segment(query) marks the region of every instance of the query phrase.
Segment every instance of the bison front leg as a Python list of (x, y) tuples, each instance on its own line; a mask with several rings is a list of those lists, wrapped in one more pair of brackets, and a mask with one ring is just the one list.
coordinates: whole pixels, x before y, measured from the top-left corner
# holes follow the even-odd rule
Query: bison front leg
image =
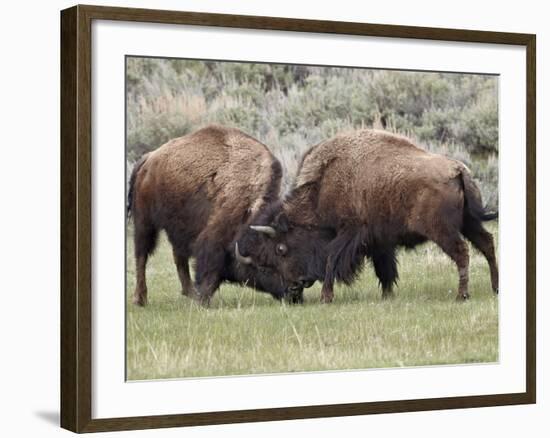
[(201, 304), (205, 306), (209, 305), (212, 297), (220, 285), (222, 278), (222, 273), (224, 268), (225, 254), (223, 246), (219, 244), (211, 243), (206, 243), (201, 246), (196, 258), (196, 297)]
[(327, 304), (332, 302), (334, 297), (334, 292), (333, 290), (334, 282), (327, 282), (325, 281), (322, 288), (320, 301)]
[(334, 297), (334, 264), (333, 260), (334, 260), (333, 256), (329, 256), (327, 259), (325, 274), (325, 278), (324, 278), (321, 292), (321, 296), (320, 301), (327, 304), (332, 302)]
[(321, 301), (325, 303), (332, 302), (334, 295), (333, 289), (335, 280), (342, 281), (349, 283), (361, 268), (366, 252), (364, 241), (365, 229), (355, 226), (350, 226), (339, 231), (336, 237), (329, 243), (327, 253), (327, 260), (325, 266), (325, 274), (321, 296)]
[(393, 286), (396, 284), (398, 277), (397, 263), (395, 255), (395, 250), (393, 249), (375, 250), (373, 255), (372, 260), (376, 274), (382, 288), (382, 298), (385, 299), (393, 298)]
[(202, 277), (201, 281), (197, 282), (196, 287), (197, 290), (196, 295), (199, 303), (207, 308), (209, 305), (213, 295), (218, 288), (221, 282), (219, 275), (215, 273), (210, 273)]
[(175, 248), (173, 252), (174, 261), (176, 265), (177, 269), (178, 275), (182, 289), (182, 295), (188, 296), (192, 296), (195, 292), (193, 283), (190, 276), (189, 268), (189, 264), (188, 257), (179, 253)]

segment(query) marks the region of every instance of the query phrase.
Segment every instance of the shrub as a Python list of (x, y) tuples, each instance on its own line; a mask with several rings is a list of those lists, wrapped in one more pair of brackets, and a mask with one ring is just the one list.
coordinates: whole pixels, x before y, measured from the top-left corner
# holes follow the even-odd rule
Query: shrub
[(333, 68), (305, 66), (142, 58), (127, 58), (127, 155), (129, 160), (135, 160), (145, 152), (156, 148), (168, 140), (191, 132), (209, 123), (218, 123), (239, 128), (267, 144), (282, 163), (285, 170), (284, 182), (286, 188), (290, 185), (301, 156), (309, 147), (342, 131), (367, 127), (382, 128), (411, 137), (428, 149), (461, 160), (471, 168), (480, 185), (486, 203), (494, 209), (498, 206), (498, 84), (496, 76), (483, 75), (394, 71), (353, 68)]

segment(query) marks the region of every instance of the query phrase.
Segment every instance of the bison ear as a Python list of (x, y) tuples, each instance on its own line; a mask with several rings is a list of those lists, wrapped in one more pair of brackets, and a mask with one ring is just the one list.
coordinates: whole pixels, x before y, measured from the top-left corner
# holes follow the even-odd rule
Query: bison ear
[(275, 217), (274, 224), (274, 228), (276, 228), (278, 232), (282, 232), (285, 233), (289, 231), (290, 225), (289, 220), (285, 212), (281, 212)]

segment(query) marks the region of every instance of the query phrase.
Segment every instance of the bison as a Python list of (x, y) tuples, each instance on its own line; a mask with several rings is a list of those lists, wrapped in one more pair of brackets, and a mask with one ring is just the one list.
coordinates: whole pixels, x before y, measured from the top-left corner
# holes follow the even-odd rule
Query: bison
[(498, 271), (492, 235), (484, 229), (482, 222), (496, 218), (497, 214), (485, 212), (479, 190), (468, 168), (461, 162), (423, 150), (404, 137), (378, 130), (363, 130), (337, 136), (310, 149), (302, 159), (293, 189), (283, 201), (275, 201), (253, 219), (254, 226), (241, 235), (234, 249), (249, 264), (276, 270), (281, 273), (287, 289), (299, 291), (317, 280), (323, 281), (321, 301), (332, 302), (334, 281), (351, 283), (364, 265), (365, 257), (371, 260), (383, 291), (384, 299), (393, 295), (393, 286), (398, 280), (396, 250), (400, 247), (410, 248), (429, 240), (433, 241), (456, 263), (459, 278), (457, 300), (469, 299), (468, 284), (469, 249), (464, 237), (485, 256), (489, 265), (493, 291), (498, 292)]
[[(128, 216), (133, 216), (136, 270), (137, 279), (133, 302), (142, 306), (147, 303), (146, 266), (148, 257), (155, 248), (159, 231), (164, 229), (173, 249), (173, 254), (183, 294), (199, 298), (206, 305), (222, 281), (236, 282), (270, 293), (276, 300), (285, 297), (285, 289), (280, 276), (275, 271), (264, 269), (236, 259), (233, 243), (255, 214), (279, 198), (282, 170), (280, 163), (263, 144), (239, 130), (216, 126), (209, 126), (191, 134), (172, 140), (142, 157), (135, 165), (130, 178), (128, 194)], [(196, 257), (196, 273), (195, 286), (191, 280), (189, 270), (189, 257)], [(294, 298), (300, 300), (300, 291)]]

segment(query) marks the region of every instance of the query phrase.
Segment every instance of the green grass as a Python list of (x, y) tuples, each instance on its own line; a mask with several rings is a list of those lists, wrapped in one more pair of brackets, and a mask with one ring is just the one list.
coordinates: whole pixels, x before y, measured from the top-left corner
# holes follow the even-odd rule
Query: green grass
[[(384, 302), (371, 266), (367, 265), (359, 279), (350, 287), (336, 286), (334, 303), (327, 305), (319, 304), (320, 284), (305, 291), (305, 305), (290, 306), (275, 301), (269, 295), (233, 285), (223, 283), (208, 309), (201, 308), (188, 298), (182, 296), (169, 244), (163, 236), (156, 252), (149, 260), (148, 271), (149, 306), (140, 308), (131, 304), (135, 278), (131, 228), (129, 229), (127, 255), (127, 376), (129, 380), (311, 371), (493, 362), (498, 361), (498, 300), (491, 291), (488, 267), (484, 258), (477, 252), (471, 249), (470, 282), (471, 299), (465, 303), (454, 302), (458, 280), (455, 266), (434, 244), (426, 244), (413, 251), (402, 251), (399, 256), (400, 280), (395, 299)], [(497, 239), (497, 223), (491, 223), (487, 226)]]

